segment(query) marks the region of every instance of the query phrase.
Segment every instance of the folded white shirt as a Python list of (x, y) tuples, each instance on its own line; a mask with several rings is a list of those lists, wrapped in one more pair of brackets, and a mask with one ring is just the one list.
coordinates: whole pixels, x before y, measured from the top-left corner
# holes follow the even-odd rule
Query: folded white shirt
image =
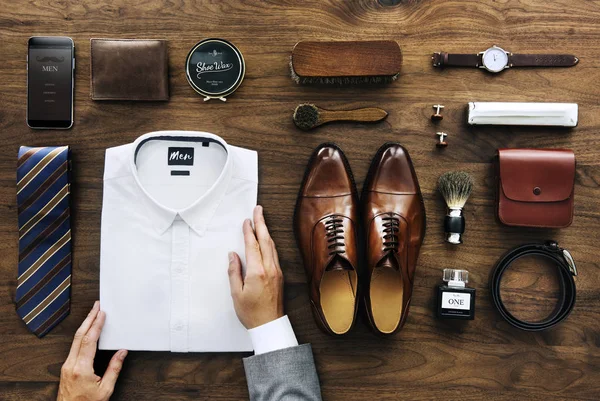
[(107, 317), (99, 342), (99, 349), (149, 350), (181, 352), (199, 351), (232, 352), (253, 350), (251, 336), (239, 321), (233, 307), (228, 278), (228, 252), (236, 251), (244, 261), (243, 221), (251, 216), (257, 200), (257, 152), (232, 146), (216, 135), (202, 132), (174, 131), (160, 131), (143, 135), (132, 144), (106, 149), (101, 235), (100, 300)]

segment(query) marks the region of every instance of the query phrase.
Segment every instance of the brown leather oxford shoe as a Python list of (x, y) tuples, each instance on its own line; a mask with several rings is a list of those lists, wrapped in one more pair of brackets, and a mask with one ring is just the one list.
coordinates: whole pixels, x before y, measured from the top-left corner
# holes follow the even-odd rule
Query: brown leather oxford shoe
[(354, 325), (358, 303), (358, 282), (357, 267), (358, 261), (356, 232), (359, 207), (357, 191), (347, 160), (342, 151), (334, 144), (322, 144), (314, 152), (309, 162), (297, 201), (294, 218), (294, 230), (307, 275), (313, 313), (320, 328), (330, 335), (341, 335), (347, 333)]
[(408, 152), (399, 144), (389, 143), (382, 146), (373, 159), (362, 193), (363, 220), (366, 245), (366, 270), (364, 280), (364, 297), (367, 315), (370, 323), (376, 332), (387, 335), (397, 333), (405, 322), (408, 315), (418, 254), (424, 238), (426, 223), (425, 210), (417, 178)]

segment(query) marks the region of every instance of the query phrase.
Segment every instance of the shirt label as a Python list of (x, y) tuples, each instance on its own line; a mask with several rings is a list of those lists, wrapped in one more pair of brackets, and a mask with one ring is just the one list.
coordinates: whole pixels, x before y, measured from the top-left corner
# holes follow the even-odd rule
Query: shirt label
[(442, 303), (441, 307), (444, 309), (449, 309), (470, 310), (471, 294), (467, 293), (443, 292), (442, 295)]
[(194, 147), (168, 147), (168, 165), (181, 165), (192, 166), (194, 157)]

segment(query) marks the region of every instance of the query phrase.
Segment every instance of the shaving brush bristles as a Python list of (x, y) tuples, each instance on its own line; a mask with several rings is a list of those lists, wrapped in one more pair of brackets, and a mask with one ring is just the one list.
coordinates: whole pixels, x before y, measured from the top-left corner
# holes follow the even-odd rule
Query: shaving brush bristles
[(451, 244), (457, 245), (462, 243), (462, 235), (465, 231), (465, 219), (462, 214), (462, 210), (471, 193), (473, 185), (473, 179), (468, 173), (460, 171), (447, 172), (438, 178), (438, 188), (445, 200), (448, 208), (447, 214), (444, 219), (444, 223), (445, 241)]
[(439, 177), (438, 184), (438, 189), (444, 198), (449, 209), (462, 209), (471, 194), (473, 186), (473, 179), (471, 175), (465, 172), (459, 171), (455, 171), (451, 172), (448, 172)]

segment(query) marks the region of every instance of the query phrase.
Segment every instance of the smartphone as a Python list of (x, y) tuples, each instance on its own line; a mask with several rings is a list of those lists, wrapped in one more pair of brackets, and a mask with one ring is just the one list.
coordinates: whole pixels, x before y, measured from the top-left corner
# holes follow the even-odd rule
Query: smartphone
[(27, 71), (27, 125), (32, 128), (39, 129), (67, 129), (73, 126), (73, 98), (75, 62), (74, 53), (74, 43), (70, 37), (31, 37), (28, 42)]

